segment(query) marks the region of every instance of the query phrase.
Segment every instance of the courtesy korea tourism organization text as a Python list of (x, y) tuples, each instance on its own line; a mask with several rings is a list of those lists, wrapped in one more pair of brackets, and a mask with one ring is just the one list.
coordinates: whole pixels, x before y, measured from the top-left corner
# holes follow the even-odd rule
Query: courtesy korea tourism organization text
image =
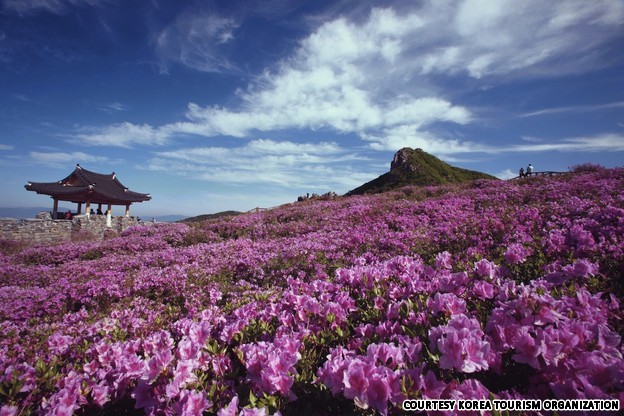
[(478, 400), (414, 399), (410, 400), (405, 400), (402, 405), (403, 410), (408, 411), (484, 411), (557, 411), (620, 411), (620, 402), (616, 399), (584, 399), (562, 400), (554, 399), (544, 400), (522, 399), (496, 399), (490, 400), (486, 399)]

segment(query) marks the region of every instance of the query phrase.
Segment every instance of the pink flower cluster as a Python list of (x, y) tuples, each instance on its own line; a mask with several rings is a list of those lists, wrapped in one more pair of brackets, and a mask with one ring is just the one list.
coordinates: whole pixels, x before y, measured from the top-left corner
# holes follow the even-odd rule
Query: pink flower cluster
[(328, 357), (327, 361), (319, 371), (319, 382), (330, 388), (333, 394), (342, 394), (346, 398), (354, 401), (357, 406), (363, 409), (374, 408), (385, 416), (388, 409), (388, 401), (397, 406), (405, 397), (401, 391), (401, 375), (407, 374), (404, 349), (391, 343), (370, 344), (365, 356), (356, 355), (353, 351), (346, 350), (341, 347), (334, 349)]
[(263, 342), (263, 341), (253, 344), (244, 344), (239, 347), (244, 357), (244, 361), (249, 379), (261, 390), (269, 394), (273, 394), (277, 392), (293, 401), (296, 397), (291, 390), (296, 373), (295, 366), (297, 362), (301, 357), (299, 350), (301, 346), (301, 342), (295, 334), (290, 337), (276, 337), (272, 343)]
[(606, 398), (624, 400), (624, 355), (621, 300), (624, 296), (621, 272), (624, 266), (624, 169), (606, 169), (553, 178), (535, 178), (525, 182), (479, 181), (469, 184), (427, 188), (407, 188), (379, 195), (304, 202), (257, 213), (187, 225), (169, 224), (129, 229), (121, 237), (103, 241), (27, 248), (13, 254), (0, 254), (0, 415), (33, 414), (103, 414), (139, 412), (152, 415), (248, 415), (291, 414), (306, 409), (314, 413), (396, 414), (405, 398), (473, 399), (478, 398)]
[(472, 373), (478, 371), (487, 370), (489, 367), (488, 359), (494, 359), (490, 351), (490, 345), (488, 341), (484, 340), (484, 334), (477, 319), (471, 319), (463, 314), (451, 315), (449, 322), (445, 325), (432, 328), (429, 332), (429, 338), (431, 345), (431, 350), (437, 349), (441, 354), (439, 359), (440, 367), (446, 369), (454, 369), (466, 373)]

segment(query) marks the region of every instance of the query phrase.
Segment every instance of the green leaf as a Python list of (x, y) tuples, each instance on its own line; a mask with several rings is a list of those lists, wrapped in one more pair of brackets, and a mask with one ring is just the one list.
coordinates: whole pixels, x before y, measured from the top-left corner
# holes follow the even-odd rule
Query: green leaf
[(255, 407), (258, 401), (258, 398), (254, 395), (252, 391), (250, 391), (249, 394), (249, 401), (251, 405)]

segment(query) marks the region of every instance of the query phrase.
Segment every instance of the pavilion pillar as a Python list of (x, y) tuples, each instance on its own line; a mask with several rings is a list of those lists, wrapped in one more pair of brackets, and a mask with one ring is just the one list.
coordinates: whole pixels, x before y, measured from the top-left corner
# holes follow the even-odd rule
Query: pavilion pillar
[(88, 217), (86, 218), (90, 218), (91, 205), (89, 200), (88, 202), (87, 200), (85, 210), (85, 215)]
[(125, 217), (129, 217), (130, 204), (127, 204), (126, 207), (125, 213)]
[(57, 218), (58, 206), (58, 200), (57, 198), (53, 198), (53, 202), (52, 219), (56, 219)]
[(106, 224), (108, 228), (112, 227), (112, 206), (110, 203), (108, 206), (106, 217)]
[(77, 215), (80, 215), (82, 211), (82, 204), (80, 201), (78, 204), (77, 211)]

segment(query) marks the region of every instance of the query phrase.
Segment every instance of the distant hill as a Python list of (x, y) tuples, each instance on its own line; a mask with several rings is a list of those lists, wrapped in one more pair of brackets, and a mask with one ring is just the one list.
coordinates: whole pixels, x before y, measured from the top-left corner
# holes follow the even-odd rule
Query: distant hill
[[(156, 222), (179, 222), (187, 218), (187, 216), (181, 215), (165, 215), (161, 216), (157, 216), (153, 217)], [(144, 221), (149, 221), (152, 217), (142, 217), (140, 218)]]
[[(0, 217), (5, 218), (17, 218), (21, 219), (28, 218), (35, 218), (36, 214), (40, 212), (52, 212), (52, 206), (47, 207), (0, 207)], [(59, 207), (57, 212), (65, 212), (71, 208), (65, 207)]]
[(388, 191), (408, 185), (425, 186), (439, 185), (472, 181), (479, 179), (497, 179), (496, 177), (480, 172), (454, 167), (420, 149), (403, 148), (396, 153), (392, 162), (390, 171), (350, 191), (346, 195), (374, 194)]
[(242, 214), (242, 212), (229, 210), (231, 211), (225, 211), (212, 214), (205, 214), (197, 216), (186, 218), (178, 222), (187, 223), (193, 223), (200, 222), (211, 219), (229, 216), (236, 216)]
[[(0, 207), (0, 218), (19, 218), (17, 219), (35, 218), (36, 214), (40, 212), (51, 212), (52, 207)], [(181, 215), (162, 215), (164, 216), (146, 217), (141, 217), (143, 221), (149, 221), (153, 218), (156, 222), (177, 222), (188, 217)], [(58, 207), (58, 212), (63, 213), (69, 210), (74, 212), (76, 208), (75, 205), (73, 208), (63, 207)]]

